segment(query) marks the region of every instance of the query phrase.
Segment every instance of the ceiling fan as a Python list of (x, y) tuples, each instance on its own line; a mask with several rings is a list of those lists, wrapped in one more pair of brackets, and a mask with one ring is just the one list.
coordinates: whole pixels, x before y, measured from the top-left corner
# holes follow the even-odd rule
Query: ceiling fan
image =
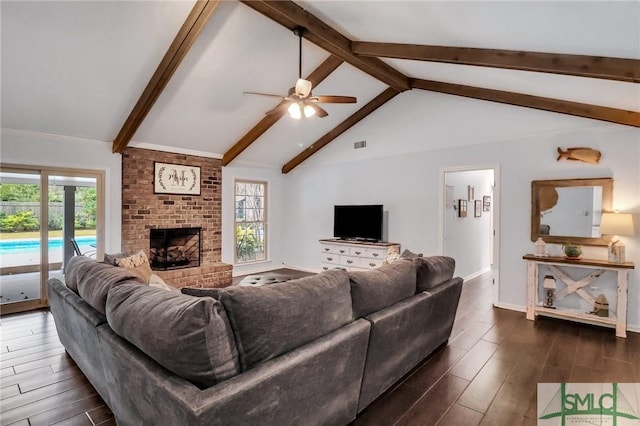
[(289, 89), (287, 96), (256, 92), (242, 92), (246, 94), (259, 95), (279, 98), (285, 102), (266, 112), (267, 115), (278, 113), (286, 110), (292, 118), (296, 119), (307, 118), (317, 114), (318, 117), (325, 117), (329, 114), (317, 104), (320, 103), (356, 103), (356, 98), (351, 96), (321, 95), (314, 96), (312, 93), (312, 82), (302, 78), (302, 38), (307, 31), (305, 27), (297, 26), (293, 31), (295, 35), (299, 37), (299, 77), (294, 87)]

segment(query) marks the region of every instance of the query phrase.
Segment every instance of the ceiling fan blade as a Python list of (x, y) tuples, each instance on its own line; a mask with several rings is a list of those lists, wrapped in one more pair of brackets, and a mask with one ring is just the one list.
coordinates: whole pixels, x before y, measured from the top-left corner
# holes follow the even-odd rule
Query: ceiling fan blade
[(302, 98), (305, 98), (310, 95), (312, 87), (312, 83), (310, 81), (306, 80), (300, 78), (300, 79), (297, 80), (295, 87), (295, 94), (296, 94)]
[(348, 96), (321, 95), (312, 97), (318, 101), (316, 102), (327, 103), (356, 103), (357, 101), (356, 97)]
[(265, 115), (282, 114), (286, 113), (287, 110), (290, 104), (290, 102), (285, 102), (281, 104), (270, 110), (265, 113)]
[(322, 108), (315, 103), (307, 103), (304, 105), (308, 105), (311, 107), (315, 110), (317, 116), (321, 118), (328, 116), (328, 113)]
[(243, 92), (243, 94), (258, 95), (262, 96), (275, 97), (281, 99), (285, 99), (285, 97), (280, 95), (270, 94), (266, 93), (254, 92)]

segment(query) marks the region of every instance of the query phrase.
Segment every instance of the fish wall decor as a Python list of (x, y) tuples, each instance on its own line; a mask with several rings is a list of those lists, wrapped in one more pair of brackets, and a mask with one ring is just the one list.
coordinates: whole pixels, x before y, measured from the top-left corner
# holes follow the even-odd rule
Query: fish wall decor
[(591, 164), (598, 164), (600, 160), (601, 156), (601, 152), (597, 150), (591, 148), (585, 147), (576, 147), (568, 148), (564, 151), (559, 147), (557, 147), (558, 153), (557, 162), (564, 158), (568, 160), (579, 161)]

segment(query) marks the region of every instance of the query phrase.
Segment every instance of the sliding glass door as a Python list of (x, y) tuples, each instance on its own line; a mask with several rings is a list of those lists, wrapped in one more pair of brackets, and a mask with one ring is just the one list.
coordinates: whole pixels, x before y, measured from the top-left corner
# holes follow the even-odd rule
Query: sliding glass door
[(0, 313), (4, 314), (38, 308), (47, 306), (46, 281), (52, 277), (62, 278), (65, 265), (73, 255), (80, 254), (95, 257), (99, 250), (102, 254), (103, 218), (103, 173), (83, 170), (57, 169), (47, 168), (27, 169), (20, 166), (3, 167), (0, 171)]

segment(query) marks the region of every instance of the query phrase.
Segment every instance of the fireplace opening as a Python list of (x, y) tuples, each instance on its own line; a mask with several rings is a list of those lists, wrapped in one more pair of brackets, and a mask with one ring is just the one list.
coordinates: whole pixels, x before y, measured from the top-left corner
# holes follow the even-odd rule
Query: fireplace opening
[(173, 228), (169, 229), (150, 229), (150, 262), (152, 270), (167, 270), (200, 266), (200, 238), (201, 228)]

